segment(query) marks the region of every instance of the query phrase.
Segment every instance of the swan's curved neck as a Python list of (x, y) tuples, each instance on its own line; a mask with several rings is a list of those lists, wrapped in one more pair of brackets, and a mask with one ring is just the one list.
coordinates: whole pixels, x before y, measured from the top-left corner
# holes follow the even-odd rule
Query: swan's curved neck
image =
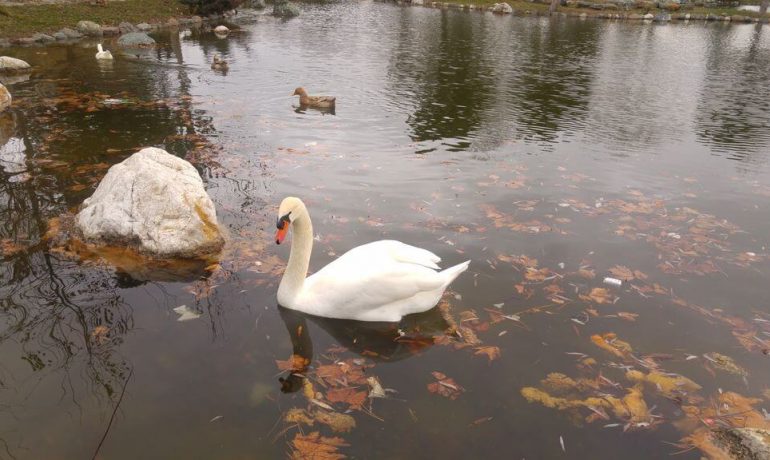
[(99, 52), (103, 52), (103, 48), (101, 44), (99, 44), (97, 45), (98, 51)]
[(279, 303), (284, 304), (294, 298), (301, 290), (307, 274), (313, 243), (313, 231), (310, 217), (305, 207), (302, 206), (293, 212), (295, 216), (291, 224), (292, 235), (291, 250), (288, 264), (281, 281), (278, 291), (278, 297)]

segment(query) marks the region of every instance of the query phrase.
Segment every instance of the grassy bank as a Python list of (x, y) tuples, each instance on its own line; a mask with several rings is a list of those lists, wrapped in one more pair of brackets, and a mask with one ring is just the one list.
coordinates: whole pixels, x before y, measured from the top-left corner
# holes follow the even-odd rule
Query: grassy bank
[[(456, 4), (470, 4), (478, 6), (490, 6), (503, 1), (507, 2), (516, 12), (547, 13), (549, 8), (549, 3), (544, 0), (526, 1), (528, 0), (441, 0), (441, 2)], [(754, 18), (761, 18), (760, 14), (755, 12), (739, 10), (737, 8), (721, 7), (710, 7), (691, 6), (687, 7), (683, 7), (677, 11), (667, 11), (671, 14), (684, 14), (686, 13), (704, 15), (727, 16), (742, 16)], [(558, 12), (570, 13), (581, 13), (585, 12), (589, 15), (596, 15), (602, 13), (635, 14), (655, 13), (665, 11), (654, 7), (633, 7), (626, 10), (622, 9), (614, 10), (602, 10), (590, 8), (584, 8), (574, 5), (560, 6), (557, 9)], [(438, 0), (424, 0), (427, 6), (432, 1), (440, 1)], [(601, 4), (601, 0), (590, 2), (592, 3)], [(750, 0), (747, 4), (752, 3)]]
[(145, 22), (164, 22), (170, 17), (190, 14), (188, 8), (181, 4), (176, 0), (123, 0), (125, 1), (110, 2), (105, 6), (96, 6), (85, 3), (53, 4), (21, 6), (0, 6), (0, 37), (9, 38), (28, 36), (36, 32), (43, 32), (52, 33), (64, 27), (73, 27), (81, 20), (90, 20), (102, 25), (116, 25), (123, 21), (136, 23)]

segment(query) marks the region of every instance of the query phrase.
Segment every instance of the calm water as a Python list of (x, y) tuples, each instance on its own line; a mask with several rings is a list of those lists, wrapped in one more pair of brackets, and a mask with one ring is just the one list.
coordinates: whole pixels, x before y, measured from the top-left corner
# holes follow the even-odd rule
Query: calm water
[[(682, 450), (672, 445), (693, 431), (680, 405), (713, 408), (720, 389), (755, 398), (754, 411), (769, 410), (770, 326), (770, 240), (770, 29), (752, 25), (648, 24), (517, 18), (360, 2), (305, 7), (302, 17), (284, 23), (269, 17), (245, 17), (228, 40), (200, 31), (180, 41), (176, 32), (158, 32), (159, 49), (141, 56), (119, 56), (111, 66), (95, 62), (93, 44), (5, 50), (35, 66), (31, 79), (10, 84), (15, 108), (0, 117), (0, 240), (0, 458), (91, 458), (125, 386), (126, 391), (99, 455), (103, 458), (280, 458), (288, 455), (298, 428), (281, 420), (291, 408), (318, 409), (299, 392), (282, 392), (278, 364), (296, 352), (313, 359), (307, 372), (319, 393), (328, 392), (315, 371), (336, 361), (362, 367), (395, 393), (351, 413), (357, 424), (339, 451), (353, 458), (652, 458)], [(193, 162), (203, 177), (229, 241), (219, 266), (201, 277), (184, 277), (72, 258), (42, 238), (51, 219), (77, 209), (109, 167), (143, 146), (160, 146)], [(446, 266), (471, 258), (471, 268), (455, 282), (444, 300), (463, 337), (445, 331), (451, 323), (436, 309), (393, 326), (305, 318), (276, 308), (275, 293), (289, 249), (271, 244), (277, 203), (288, 194), (305, 199), (318, 235), (310, 268), (315, 271), (351, 247), (376, 239), (393, 238), (429, 249), (442, 257)], [(563, 411), (528, 402), (520, 393), (555, 372), (605, 383), (565, 398), (623, 394), (634, 385), (624, 374), (631, 368), (648, 372), (657, 365), (660, 373), (680, 373), (703, 387), (683, 398), (663, 394), (653, 385), (640, 386), (654, 426), (631, 424), (628, 415), (593, 416), (585, 407)], [(295, 111), (290, 93), (297, 86), (339, 97), (336, 114)], [(454, 400), (429, 392), (433, 371), (443, 372), (466, 390)], [(634, 350), (616, 355), (595, 345), (590, 336), (613, 332)], [(717, 351), (744, 370), (730, 373), (702, 355)], [(183, 304), (202, 313), (200, 319), (180, 323), (172, 309)], [(618, 276), (626, 266), (634, 279), (618, 288), (602, 284), (603, 276)], [(208, 69), (216, 52), (231, 62), (227, 76)], [(317, 424), (300, 430), (334, 436), (330, 428)], [(490, 361), (481, 347), (499, 347), (499, 358)], [(343, 413), (347, 404), (321, 399)], [(700, 458), (697, 449), (676, 458)]]

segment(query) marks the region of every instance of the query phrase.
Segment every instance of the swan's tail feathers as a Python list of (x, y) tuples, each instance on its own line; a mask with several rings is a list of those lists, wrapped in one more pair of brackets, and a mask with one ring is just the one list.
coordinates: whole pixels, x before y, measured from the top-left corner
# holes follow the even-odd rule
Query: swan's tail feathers
[(468, 260), (459, 264), (448, 268), (439, 273), (444, 277), (445, 281), (444, 288), (450, 284), (462, 273), (467, 270), (470, 260)]

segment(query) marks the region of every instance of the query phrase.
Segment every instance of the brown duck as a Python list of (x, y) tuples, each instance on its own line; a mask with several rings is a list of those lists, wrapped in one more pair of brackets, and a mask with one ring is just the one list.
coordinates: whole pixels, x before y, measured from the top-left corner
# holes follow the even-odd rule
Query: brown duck
[(335, 106), (336, 97), (328, 96), (309, 96), (306, 91), (303, 87), (299, 87), (294, 90), (293, 96), (298, 95), (300, 98), (300, 105), (304, 106), (322, 108), (334, 108)]
[(229, 68), (228, 64), (224, 59), (219, 56), (214, 56), (212, 66), (211, 64), (211, 69), (216, 70), (222, 71), (226, 72)]

